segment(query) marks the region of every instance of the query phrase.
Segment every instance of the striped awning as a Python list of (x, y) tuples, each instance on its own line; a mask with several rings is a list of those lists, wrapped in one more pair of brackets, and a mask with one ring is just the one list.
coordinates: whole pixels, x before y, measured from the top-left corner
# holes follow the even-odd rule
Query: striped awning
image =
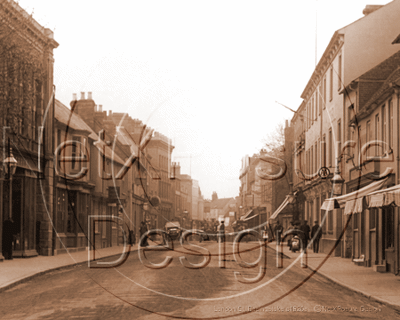
[(336, 199), (332, 198), (328, 199), (326, 199), (323, 203), (321, 207), (321, 211), (322, 210), (330, 211), (336, 208), (340, 208), (340, 207)]
[(400, 206), (400, 185), (395, 185), (395, 186), (385, 189), (373, 192), (367, 195), (367, 202), (369, 207), (371, 208), (375, 207), (390, 206), (388, 205)]
[(384, 204), (384, 195), (383, 193), (379, 193), (379, 194), (370, 195), (369, 198), (369, 208), (380, 207), (382, 207)]
[(364, 202), (364, 197), (361, 197), (356, 199), (347, 201), (345, 206), (344, 213), (345, 215), (357, 213), (361, 213), (365, 207)]
[[(320, 209), (329, 211), (337, 208), (345, 208), (347, 202), (352, 200), (356, 200), (358, 198), (362, 198), (371, 193), (380, 189), (388, 179), (388, 175), (386, 178), (376, 181), (375, 181), (368, 185), (360, 189), (344, 195), (332, 198), (326, 199), (322, 205)], [(335, 207), (335, 201), (337, 202)]]
[(288, 194), (285, 199), (272, 215), (271, 215), (269, 219), (275, 219), (290, 202), (291, 201), (292, 201), (293, 196), (289, 196)]

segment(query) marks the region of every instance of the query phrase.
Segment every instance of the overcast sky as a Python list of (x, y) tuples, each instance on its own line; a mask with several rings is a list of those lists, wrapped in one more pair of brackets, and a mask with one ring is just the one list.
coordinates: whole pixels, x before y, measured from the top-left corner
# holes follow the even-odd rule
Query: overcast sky
[(215, 190), (220, 198), (237, 196), (239, 191), (239, 173), (242, 156), (255, 154), (262, 146), (262, 139), (280, 123), (294, 114), (274, 102), (277, 101), (296, 110), (301, 102), (300, 95), (315, 67), (316, 37), (317, 32), (317, 55), (319, 59), (336, 30), (362, 17), (365, 4), (385, 4), (390, 1), (326, 1), (221, 1), (148, 1), (36, 0), (20, 0), (19, 4), (42, 25), (53, 30), (59, 46), (55, 51), (55, 84), (57, 88), (57, 99), (68, 105), (74, 93), (91, 91), (96, 104), (114, 112), (126, 112), (133, 118), (137, 118), (172, 139), (175, 146), (172, 160), (181, 163), (182, 171), (198, 181), (204, 197), (209, 199)]

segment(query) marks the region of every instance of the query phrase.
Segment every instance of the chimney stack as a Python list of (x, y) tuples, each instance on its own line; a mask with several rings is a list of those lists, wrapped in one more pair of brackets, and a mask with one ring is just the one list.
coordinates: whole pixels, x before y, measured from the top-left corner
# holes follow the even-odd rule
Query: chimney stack
[(77, 100), (77, 94), (75, 93), (73, 93), (73, 97), (72, 100), (75, 101)]
[(81, 96), (80, 100), (85, 100), (85, 92), (81, 92)]
[(88, 92), (88, 97), (87, 98), (88, 100), (92, 100), (92, 92)]
[(382, 7), (384, 6), (382, 5), (366, 5), (366, 6), (363, 11), (363, 14), (366, 16), (371, 13), (381, 8)]
[(99, 105), (98, 108), (98, 112), (102, 112), (102, 105)]

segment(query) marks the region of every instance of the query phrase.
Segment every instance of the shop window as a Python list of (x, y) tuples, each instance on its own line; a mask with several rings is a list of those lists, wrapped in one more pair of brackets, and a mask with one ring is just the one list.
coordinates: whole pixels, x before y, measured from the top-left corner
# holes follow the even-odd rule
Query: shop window
[(58, 189), (57, 190), (57, 221), (56, 226), (57, 232), (58, 232), (62, 233), (66, 231), (65, 229), (65, 225), (66, 219), (67, 213), (66, 215), (68, 205), (67, 204), (67, 194), (66, 190)]
[(370, 209), (369, 220), (369, 225), (371, 230), (376, 228), (376, 214), (377, 210), (376, 208), (372, 208)]
[(385, 248), (390, 248), (394, 247), (394, 209), (393, 207), (389, 207), (385, 209), (384, 210), (384, 219), (385, 227), (383, 227), (387, 230), (384, 230), (386, 234), (385, 241)]
[(352, 217), (353, 221), (353, 229), (356, 230), (358, 229), (358, 213), (354, 213)]
[(73, 140), (74, 142), (72, 146), (72, 152), (71, 157), (72, 155), (71, 169), (74, 170), (80, 170), (80, 163), (79, 159), (77, 162), (78, 157), (80, 157), (80, 147), (81, 137), (77, 136), (73, 136)]
[(327, 225), (328, 229), (328, 233), (332, 233), (333, 231), (333, 210), (329, 210), (331, 211), (328, 211), (328, 221)]
[(76, 214), (77, 206), (77, 196), (76, 192), (70, 191), (68, 193), (68, 208), (67, 227), (67, 232), (70, 233), (76, 233), (76, 222), (77, 212)]

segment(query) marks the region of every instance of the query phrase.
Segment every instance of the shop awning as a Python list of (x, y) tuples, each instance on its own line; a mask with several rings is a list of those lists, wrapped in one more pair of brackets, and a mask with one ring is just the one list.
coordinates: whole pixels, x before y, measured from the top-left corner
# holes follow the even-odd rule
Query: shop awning
[(275, 219), (290, 202), (293, 196), (289, 195), (287, 195), (285, 199), (273, 214), (271, 215), (269, 219)]
[[(320, 210), (325, 210), (329, 211), (335, 208), (345, 208), (347, 202), (353, 200), (355, 201), (358, 198), (362, 198), (371, 193), (380, 189), (384, 184), (387, 181), (388, 177), (384, 178), (384, 179), (372, 182), (372, 183), (360, 189), (344, 195), (332, 198), (326, 199), (322, 205)], [(350, 207), (352, 204), (347, 205)]]
[(365, 207), (364, 202), (364, 197), (359, 197), (358, 199), (352, 200), (347, 201), (345, 205), (344, 214), (347, 215), (353, 213), (361, 213)]
[(245, 220), (253, 211), (253, 209), (250, 209), (246, 214), (240, 217), (241, 222), (242, 221), (246, 221)]
[(259, 215), (257, 211), (253, 209), (249, 211), (246, 215), (241, 217), (241, 221), (247, 221), (256, 217)]
[(395, 185), (395, 186), (385, 189), (373, 192), (367, 195), (366, 198), (368, 205), (369, 208), (387, 206), (391, 205), (400, 206), (400, 185)]

